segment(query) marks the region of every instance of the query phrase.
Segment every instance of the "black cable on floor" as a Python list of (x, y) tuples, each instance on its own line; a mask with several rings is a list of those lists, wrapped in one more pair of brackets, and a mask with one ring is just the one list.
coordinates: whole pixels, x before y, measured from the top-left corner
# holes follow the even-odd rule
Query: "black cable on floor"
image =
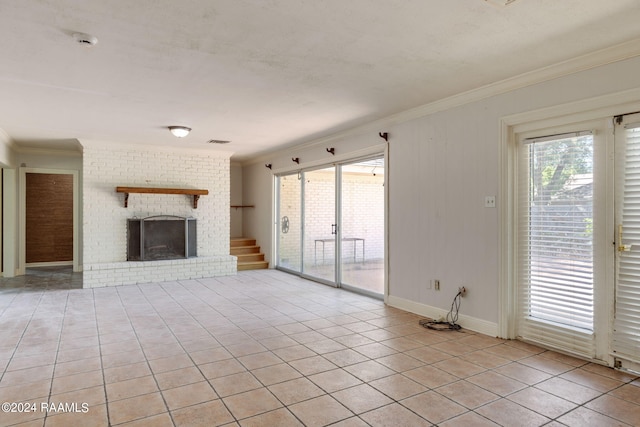
[(461, 301), (462, 293), (463, 292), (459, 291), (454, 298), (450, 310), (447, 314), (445, 321), (437, 321), (430, 319), (421, 319), (419, 322), (420, 325), (426, 328), (439, 331), (445, 331), (460, 330), (461, 326), (457, 323)]

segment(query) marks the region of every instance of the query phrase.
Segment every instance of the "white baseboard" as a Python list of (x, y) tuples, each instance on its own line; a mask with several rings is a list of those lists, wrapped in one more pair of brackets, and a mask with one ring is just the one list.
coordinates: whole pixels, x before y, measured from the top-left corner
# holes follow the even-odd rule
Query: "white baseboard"
[[(439, 308), (430, 306), (413, 301), (390, 295), (386, 298), (386, 303), (390, 306), (430, 318), (435, 319), (446, 316), (449, 311)], [(460, 314), (457, 323), (464, 328), (493, 337), (498, 336), (498, 328), (496, 323)]]

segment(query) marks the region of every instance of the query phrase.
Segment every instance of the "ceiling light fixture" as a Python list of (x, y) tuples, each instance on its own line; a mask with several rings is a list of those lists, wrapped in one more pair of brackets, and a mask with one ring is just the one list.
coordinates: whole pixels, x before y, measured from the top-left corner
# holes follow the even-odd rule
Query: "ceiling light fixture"
[(169, 126), (168, 128), (173, 135), (179, 138), (181, 138), (185, 137), (190, 133), (191, 129), (191, 128), (183, 126)]

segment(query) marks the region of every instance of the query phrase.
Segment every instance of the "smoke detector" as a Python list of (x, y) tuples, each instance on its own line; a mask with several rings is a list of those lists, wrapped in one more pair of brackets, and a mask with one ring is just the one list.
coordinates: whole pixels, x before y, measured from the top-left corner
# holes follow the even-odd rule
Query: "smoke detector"
[(73, 33), (73, 37), (76, 42), (86, 47), (92, 47), (97, 44), (98, 40), (95, 36), (89, 34), (76, 32), (78, 33)]

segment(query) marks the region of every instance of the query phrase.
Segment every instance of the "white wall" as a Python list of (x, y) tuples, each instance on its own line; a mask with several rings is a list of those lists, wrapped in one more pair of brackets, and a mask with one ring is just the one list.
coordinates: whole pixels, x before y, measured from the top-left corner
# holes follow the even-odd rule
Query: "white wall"
[[(499, 239), (498, 209), (484, 208), (484, 196), (500, 194), (500, 119), (505, 116), (554, 106), (639, 87), (640, 58), (634, 58), (534, 85), (410, 121), (391, 128), (389, 177), (390, 211), (390, 243), (391, 263), (389, 283), (392, 304), (401, 305), (408, 302), (447, 309), (459, 286), (464, 286), (470, 291), (462, 303), (465, 316), (498, 325)], [(441, 291), (426, 288), (429, 279), (440, 279)]]
[(73, 151), (53, 150), (28, 150), (17, 153), (17, 162), (20, 167), (51, 169), (76, 170), (82, 172), (82, 153)]
[[(447, 312), (459, 286), (465, 286), (469, 291), (462, 303), (461, 314), (478, 325), (476, 329), (488, 333), (497, 331), (498, 314), (499, 254), (499, 208), (484, 208), (484, 196), (500, 194), (500, 121), (502, 117), (640, 87), (640, 58), (632, 58), (514, 90), (404, 122), (397, 116), (388, 119), (389, 125), (379, 130), (389, 132), (389, 152), (387, 163), (389, 194), (389, 272), (389, 304), (424, 313)], [(324, 148), (335, 145), (337, 153), (357, 153), (358, 149), (378, 144), (380, 139), (369, 130), (367, 135), (355, 136), (356, 132), (327, 141), (273, 154), (245, 167), (244, 186), (262, 198), (253, 218), (245, 216), (244, 228), (264, 239), (271, 236), (270, 205), (271, 181), (266, 179), (270, 172), (263, 163), (273, 163), (276, 170), (290, 168), (292, 153), (301, 156), (301, 167), (327, 160)], [(429, 279), (440, 279), (441, 290), (428, 289)]]
[(18, 266), (18, 261), (16, 256), (18, 248), (17, 215), (17, 194), (16, 189), (17, 173), (15, 167), (15, 153), (11, 146), (11, 141), (5, 131), (0, 128), (0, 165), (3, 169), (3, 178), (2, 187), (0, 191), (2, 214), (2, 222), (0, 228), (2, 239), (3, 256), (2, 275), (5, 277), (12, 277), (16, 274), (16, 270)]
[(2, 232), (3, 260), (2, 273), (4, 277), (15, 277), (18, 267), (18, 259), (17, 255), (18, 251), (17, 198), (16, 183), (18, 182), (16, 169), (3, 169), (2, 208)]
[[(91, 287), (206, 277), (234, 274), (236, 270), (235, 257), (229, 256), (230, 212), (230, 154), (179, 150), (160, 150), (154, 147), (122, 147), (107, 144), (82, 141), (84, 152), (84, 183), (83, 187), (84, 203), (84, 287)], [(163, 214), (197, 218), (198, 257), (182, 260), (126, 262), (126, 226), (128, 218), (136, 217), (140, 218)], [(181, 188), (207, 189), (210, 195), (200, 196), (197, 209), (193, 209), (193, 197), (184, 195), (150, 194), (129, 194), (129, 208), (124, 208), (124, 194), (115, 192), (117, 186)]]
[(11, 146), (11, 141), (9, 137), (4, 130), (0, 129), (0, 166), (7, 167), (15, 167), (15, 153)]
[(269, 262), (271, 267), (273, 267), (273, 253), (272, 230), (273, 217), (272, 204), (273, 183), (271, 171), (263, 165), (255, 164), (248, 167), (243, 167), (243, 202), (247, 205), (254, 205), (254, 208), (242, 209), (243, 221), (243, 232), (246, 237), (251, 237), (257, 239), (257, 245), (261, 246), (261, 250), (265, 255), (265, 260)]

